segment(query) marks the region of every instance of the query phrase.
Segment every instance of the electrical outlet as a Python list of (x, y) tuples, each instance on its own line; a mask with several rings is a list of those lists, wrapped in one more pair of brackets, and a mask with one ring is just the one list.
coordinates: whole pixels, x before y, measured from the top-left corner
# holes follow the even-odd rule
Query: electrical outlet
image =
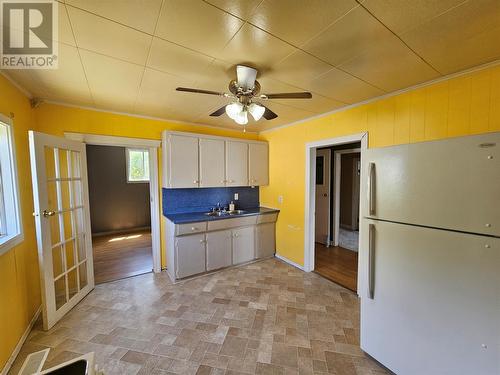
[(239, 194), (238, 193), (234, 193), (234, 199), (236, 202), (239, 198)]
[(283, 204), (283, 197), (284, 196), (280, 195), (278, 197), (278, 202), (279, 204)]

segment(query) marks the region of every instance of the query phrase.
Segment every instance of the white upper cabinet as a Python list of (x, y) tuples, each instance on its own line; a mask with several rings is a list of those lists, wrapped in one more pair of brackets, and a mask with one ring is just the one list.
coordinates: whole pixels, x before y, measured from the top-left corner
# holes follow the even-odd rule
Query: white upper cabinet
[(200, 180), (199, 187), (221, 187), (225, 186), (225, 140), (204, 138), (199, 138), (199, 162)]
[(247, 146), (249, 147), (248, 153), (249, 161), (248, 165), (249, 167), (249, 185), (253, 186), (268, 185), (269, 181), (269, 168), (268, 145), (263, 143), (251, 143)]
[(168, 154), (167, 173), (168, 179), (167, 186), (173, 188), (186, 188), (199, 187), (199, 169), (198, 138), (196, 137), (171, 134), (169, 136), (167, 150)]
[(249, 186), (248, 177), (248, 143), (236, 141), (226, 141), (226, 186)]
[(268, 146), (266, 142), (205, 135), (170, 131), (164, 131), (162, 135), (163, 175), (163, 187), (170, 188), (214, 187), (235, 186), (256, 186), (267, 185), (269, 180), (268, 151)]

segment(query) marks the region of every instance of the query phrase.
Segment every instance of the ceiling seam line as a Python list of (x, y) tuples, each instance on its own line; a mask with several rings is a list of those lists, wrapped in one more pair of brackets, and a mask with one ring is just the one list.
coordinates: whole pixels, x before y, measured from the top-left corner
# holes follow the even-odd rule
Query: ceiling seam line
[(63, 4), (67, 16), (71, 31), (75, 44), (79, 59), (85, 78), (85, 80), (87, 84), (87, 88), (89, 92), (92, 103), (96, 106), (97, 106), (92, 92), (87, 74), (80, 51), (74, 30), (74, 29), (68, 9), (66, 4)]
[(413, 53), (423, 62), (441, 76), (443, 76), (443, 73), (442, 73), (437, 69), (429, 62), (425, 59), (418, 53), (412, 48), (396, 33), (384, 23), (368, 9), (358, 0), (354, 0), (378, 22), (392, 34), (399, 40)]

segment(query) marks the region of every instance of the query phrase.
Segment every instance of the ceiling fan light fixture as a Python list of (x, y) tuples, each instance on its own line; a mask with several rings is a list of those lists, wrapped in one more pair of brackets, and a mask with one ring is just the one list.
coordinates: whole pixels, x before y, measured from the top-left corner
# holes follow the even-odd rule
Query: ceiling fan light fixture
[(259, 121), (262, 117), (265, 111), (265, 108), (259, 104), (253, 103), (248, 106), (248, 112), (250, 112), (250, 113), (255, 120), (255, 121)]
[(235, 122), (241, 125), (246, 125), (248, 122), (248, 112), (245, 110), (241, 110), (234, 119)]
[(233, 102), (235, 103), (228, 104), (225, 108), (227, 115), (232, 119), (236, 121), (237, 116), (241, 113), (243, 109), (243, 105), (242, 104), (238, 102)]

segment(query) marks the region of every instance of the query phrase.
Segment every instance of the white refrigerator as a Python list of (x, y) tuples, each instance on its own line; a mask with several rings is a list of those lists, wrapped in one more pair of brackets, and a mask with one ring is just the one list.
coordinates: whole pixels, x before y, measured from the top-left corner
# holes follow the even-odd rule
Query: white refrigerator
[(500, 132), (490, 134), (382, 148), (370, 149), (363, 155), (363, 175), (366, 181), (362, 182), (359, 293), (361, 300), (361, 348), (398, 375), (500, 375)]

